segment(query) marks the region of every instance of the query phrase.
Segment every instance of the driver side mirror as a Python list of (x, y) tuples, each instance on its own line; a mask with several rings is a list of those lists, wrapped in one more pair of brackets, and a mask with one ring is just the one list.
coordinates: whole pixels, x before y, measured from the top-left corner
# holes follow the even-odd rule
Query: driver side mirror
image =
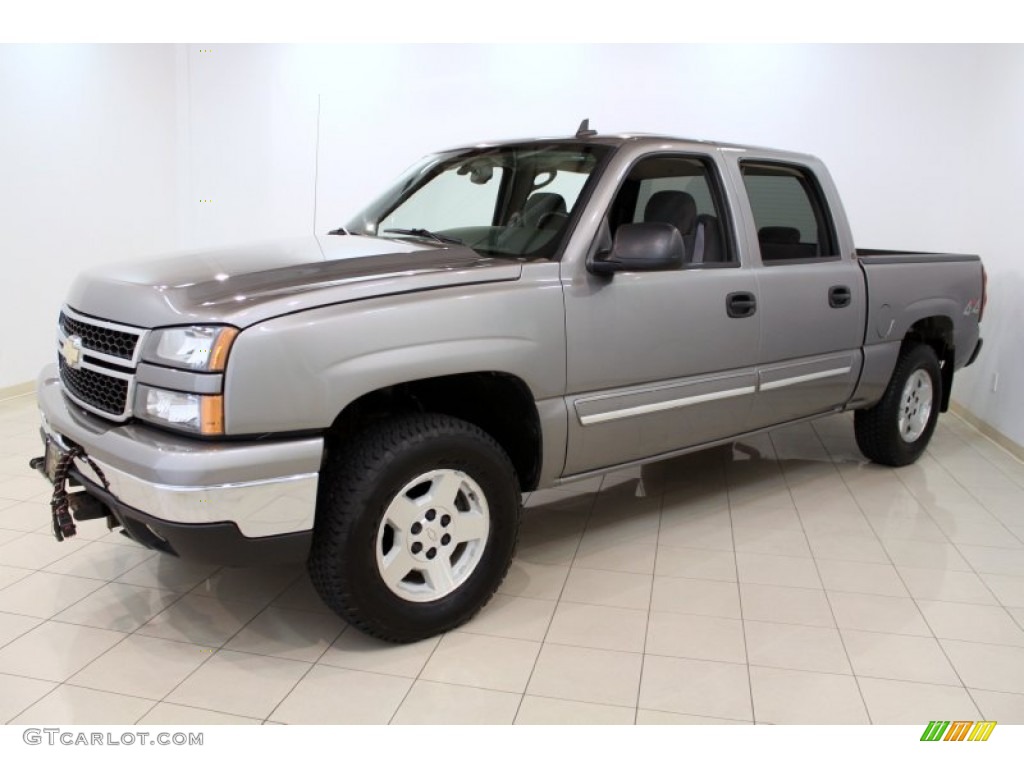
[(646, 222), (619, 225), (610, 252), (599, 254), (587, 264), (588, 270), (594, 274), (610, 276), (616, 272), (659, 271), (679, 269), (684, 263), (685, 247), (678, 229), (671, 224), (659, 222)]

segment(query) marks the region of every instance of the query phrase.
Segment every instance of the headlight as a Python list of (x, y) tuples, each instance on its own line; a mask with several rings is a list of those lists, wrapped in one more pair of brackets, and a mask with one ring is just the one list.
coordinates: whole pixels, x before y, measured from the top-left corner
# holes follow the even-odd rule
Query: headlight
[(133, 411), (137, 417), (176, 429), (204, 435), (219, 435), (224, 433), (223, 402), (223, 395), (203, 395), (165, 390), (143, 385), (137, 385), (135, 393)]
[(169, 366), (207, 372), (223, 371), (232, 344), (239, 331), (235, 328), (226, 326), (192, 326), (155, 330), (150, 336), (143, 356), (145, 360)]

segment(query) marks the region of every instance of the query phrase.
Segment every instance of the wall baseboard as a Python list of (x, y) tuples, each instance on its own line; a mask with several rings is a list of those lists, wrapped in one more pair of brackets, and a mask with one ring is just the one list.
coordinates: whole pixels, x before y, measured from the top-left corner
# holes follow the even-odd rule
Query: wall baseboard
[(1024, 462), (1024, 447), (1005, 435), (995, 428), (956, 402), (950, 402), (950, 410), (995, 443), (1015, 457), (1019, 461)]
[(34, 392), (35, 383), (31, 381), (7, 387), (0, 388), (0, 401), (11, 399), (28, 395)]

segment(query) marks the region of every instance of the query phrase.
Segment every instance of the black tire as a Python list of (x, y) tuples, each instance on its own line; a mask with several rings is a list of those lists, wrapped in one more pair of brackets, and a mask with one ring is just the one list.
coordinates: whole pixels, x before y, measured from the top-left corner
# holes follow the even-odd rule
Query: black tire
[[(856, 411), (854, 417), (856, 441), (861, 452), (869, 459), (880, 464), (897, 467), (911, 464), (917, 460), (927, 447), (936, 426), (942, 400), (942, 378), (938, 358), (932, 347), (924, 344), (918, 344), (907, 348), (902, 352), (882, 399), (871, 408)], [(930, 378), (932, 392), (930, 413), (923, 430), (915, 439), (908, 440), (901, 434), (899, 424), (906, 385), (920, 370)]]
[[(467, 621), (488, 602), (508, 572), (518, 537), (521, 512), (520, 489), (508, 455), (492, 437), (474, 425), (446, 415), (412, 414), (391, 418), (344, 442), (329, 455), (321, 476), (314, 536), (308, 566), (312, 582), (324, 602), (349, 623), (372, 636), (394, 642), (412, 642), (452, 629)], [(389, 505), (411, 482), (425, 473), (447, 469), (465, 473), (482, 492), (488, 512), (489, 527), (479, 557), (463, 582), (447, 595), (424, 602), (404, 599), (386, 584), (377, 560), (382, 523)]]

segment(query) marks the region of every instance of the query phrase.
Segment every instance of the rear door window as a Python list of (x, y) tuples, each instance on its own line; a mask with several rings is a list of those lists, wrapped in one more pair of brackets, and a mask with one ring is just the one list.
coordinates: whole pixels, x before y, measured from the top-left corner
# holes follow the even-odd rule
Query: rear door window
[(837, 258), (839, 254), (834, 228), (821, 189), (812, 173), (808, 169), (779, 163), (759, 162), (742, 162), (741, 169), (757, 232), (762, 261), (766, 264), (775, 264), (805, 261), (809, 259)]

